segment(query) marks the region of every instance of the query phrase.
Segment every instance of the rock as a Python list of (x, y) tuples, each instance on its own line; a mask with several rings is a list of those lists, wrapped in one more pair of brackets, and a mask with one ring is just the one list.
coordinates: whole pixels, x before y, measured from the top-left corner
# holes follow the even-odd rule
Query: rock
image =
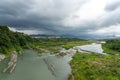
[(5, 55), (0, 55), (0, 61), (4, 60), (5, 59)]
[(56, 74), (54, 66), (51, 64), (45, 59), (43, 59), (46, 64), (47, 65), (49, 70), (51, 71), (52, 75), (56, 76)]
[(67, 54), (74, 54), (78, 51), (74, 49), (72, 48), (71, 48), (67, 50), (64, 48), (60, 50), (60, 53)]
[(67, 52), (68, 51), (64, 48), (63, 47), (60, 51), (60, 53), (66, 54)]
[(10, 73), (12, 73), (16, 66), (16, 65), (15, 63), (10, 71)]
[(68, 51), (67, 49), (67, 53), (72, 54), (74, 54), (78, 51), (72, 48), (71, 47)]
[(11, 54), (10, 59), (10, 61), (8, 63), (8, 67), (3, 70), (3, 72), (5, 72), (10, 69), (10, 73), (12, 73), (16, 66), (17, 58), (17, 52), (15, 51)]

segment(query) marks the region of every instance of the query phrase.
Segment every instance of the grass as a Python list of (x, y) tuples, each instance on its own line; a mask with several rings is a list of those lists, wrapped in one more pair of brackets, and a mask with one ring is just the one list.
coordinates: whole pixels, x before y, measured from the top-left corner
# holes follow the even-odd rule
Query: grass
[[(114, 45), (114, 43), (119, 44), (119, 42), (117, 43), (116, 41), (111, 43), (112, 42), (108, 42), (107, 40), (107, 43), (102, 45), (102, 47), (105, 53), (109, 54), (111, 54), (106, 56), (104, 55), (99, 55), (99, 54), (97, 55), (93, 53), (88, 54), (86, 53), (78, 53), (74, 55), (72, 61), (70, 63), (72, 70), (72, 72), (69, 77), (69, 80), (73, 80), (74, 77), (74, 80), (120, 80), (120, 53), (118, 49), (118, 47), (116, 50), (116, 45)], [(112, 50), (111, 48), (112, 46)]]
[(82, 53), (78, 53), (73, 56), (73, 60), (70, 62), (72, 69), (72, 73), (69, 78), (69, 80), (72, 80), (72, 75), (74, 76), (75, 80), (120, 80), (120, 57), (118, 56), (110, 56), (98, 55), (91, 53), (93, 54)]
[[(78, 53), (74, 55), (72, 61), (70, 63), (72, 70), (72, 74), (70, 74), (69, 79), (69, 80), (73, 80), (71, 79), (74, 78), (74, 80), (120, 80), (120, 56), (114, 55), (115, 54), (119, 54), (119, 52), (114, 50), (112, 50), (107, 47), (108, 45), (107, 46), (103, 44), (103, 48), (105, 51), (105, 53), (111, 54), (106, 56), (103, 55), (91, 53), (90, 54), (86, 53)], [(52, 52), (56, 53), (59, 52), (60, 48), (62, 47), (67, 49), (71, 48), (75, 46), (78, 46), (92, 43), (93, 41), (82, 40), (74, 39), (45, 39), (46, 40), (42, 40), (35, 43), (35, 49), (39, 49), (38, 50), (40, 54), (45, 53)]]
[(76, 39), (66, 39), (62, 38), (64, 39), (47, 39), (39, 40), (38, 42), (34, 43), (34, 44), (33, 48), (38, 50), (38, 51), (40, 54), (45, 53), (51, 52), (56, 53), (58, 53), (59, 52), (61, 48), (66, 48), (67, 49), (71, 48), (75, 46), (78, 46), (87, 44), (91, 43), (91, 41)]
[(107, 46), (109, 45), (103, 44), (102, 47), (105, 53), (112, 55), (120, 55), (120, 52), (119, 52), (116, 50), (109, 49)]
[(73, 47), (76, 46), (84, 45), (92, 43), (91, 41), (69, 41), (71, 42), (67, 42), (64, 44), (64, 48), (68, 49)]

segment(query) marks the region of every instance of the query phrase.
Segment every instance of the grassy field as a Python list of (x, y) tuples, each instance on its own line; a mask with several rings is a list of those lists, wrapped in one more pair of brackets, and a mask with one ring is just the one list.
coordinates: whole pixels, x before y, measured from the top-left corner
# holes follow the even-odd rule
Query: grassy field
[(92, 43), (92, 41), (77, 39), (70, 39), (63, 38), (59, 39), (41, 39), (37, 41), (35, 41), (35, 43), (33, 47), (33, 48), (38, 50), (39, 53), (53, 52), (56, 53), (62, 48), (64, 48), (68, 49), (74, 47), (74, 46), (78, 46), (87, 44)]
[(74, 80), (120, 80), (120, 57), (118, 56), (108, 56), (98, 55), (91, 53), (92, 54), (82, 53), (78, 53), (74, 55), (73, 59), (70, 63), (72, 68), (72, 73), (69, 78), (69, 80), (73, 80), (71, 79), (74, 78)]
[(120, 51), (119, 53), (120, 47), (119, 48), (120, 44), (120, 40), (108, 40), (106, 44), (103, 44), (103, 49), (105, 53), (110, 54), (106, 56), (107, 55), (98, 55), (93, 53), (87, 54), (89, 53), (78, 53), (74, 55), (72, 61), (70, 63), (72, 69), (72, 73), (69, 77), (69, 80), (120, 80)]

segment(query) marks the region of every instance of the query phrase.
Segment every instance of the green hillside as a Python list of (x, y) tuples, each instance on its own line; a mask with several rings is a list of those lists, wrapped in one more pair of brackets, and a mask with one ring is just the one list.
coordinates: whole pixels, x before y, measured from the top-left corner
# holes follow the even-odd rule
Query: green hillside
[(33, 41), (33, 39), (27, 35), (23, 34), (24, 33), (14, 32), (10, 31), (8, 27), (6, 26), (0, 25), (0, 54), (4, 54), (8, 55), (10, 53), (15, 50), (19, 52), (20, 51), (24, 48), (29, 48), (29, 47)]

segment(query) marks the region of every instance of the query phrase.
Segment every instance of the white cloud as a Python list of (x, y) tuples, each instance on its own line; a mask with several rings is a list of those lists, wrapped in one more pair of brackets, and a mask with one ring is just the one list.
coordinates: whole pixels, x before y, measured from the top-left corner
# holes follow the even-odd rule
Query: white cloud
[(93, 32), (89, 32), (89, 34), (104, 35), (107, 35), (105, 34), (110, 35), (114, 35), (112, 34), (117, 35), (119, 36), (120, 34), (120, 24), (116, 24), (118, 25), (114, 25), (107, 27), (99, 29)]
[(67, 15), (77, 9), (80, 5), (82, 3), (87, 0), (33, 0), (32, 3), (33, 3), (30, 8), (28, 14), (39, 14), (40, 16), (49, 17), (61, 17)]
[(10, 27), (9, 28), (10, 30), (14, 32), (19, 32), (24, 33), (29, 35), (34, 34), (43, 34), (46, 33), (41, 31), (35, 30), (17, 30), (16, 28)]
[(113, 2), (113, 0), (102, 0), (104, 1), (98, 0), (90, 0), (88, 1), (82, 5), (79, 9), (71, 14), (63, 20), (63, 24), (66, 26), (71, 26), (75, 27), (73, 26), (77, 27), (87, 23), (88, 22), (92, 22), (92, 21), (96, 22), (98, 19), (98, 22), (101, 17), (102, 17), (102, 18), (108, 15), (108, 14), (105, 10), (106, 5), (109, 3)]

